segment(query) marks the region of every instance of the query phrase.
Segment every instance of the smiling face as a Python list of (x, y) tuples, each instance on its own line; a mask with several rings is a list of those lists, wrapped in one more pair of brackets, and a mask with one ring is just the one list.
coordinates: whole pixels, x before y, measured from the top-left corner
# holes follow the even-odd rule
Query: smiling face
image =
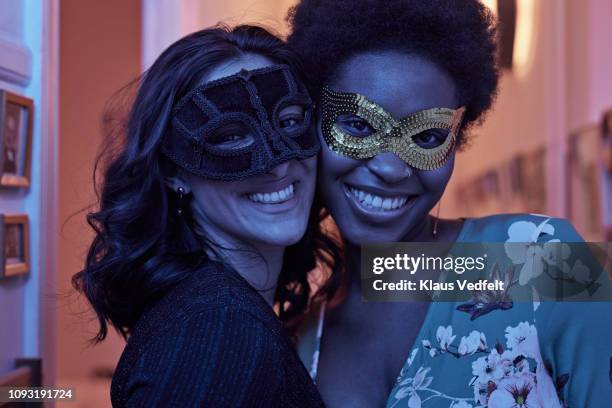
[[(344, 238), (349, 242), (357, 245), (366, 243), (399, 241), (418, 234), (424, 225), (428, 214), (442, 195), (453, 171), (454, 159), (454, 149), (442, 166), (433, 170), (418, 170), (410, 166), (395, 154), (390, 152), (380, 153), (368, 159), (356, 159), (333, 152), (326, 143), (319, 124), (319, 135), (321, 139), (322, 149), (319, 165), (319, 180), (325, 201)], [(327, 85), (334, 92), (359, 94), (382, 108), (395, 118), (399, 119), (430, 108), (442, 108), (455, 109), (459, 107), (454, 83), (449, 75), (432, 62), (416, 56), (393, 52), (359, 54), (349, 59), (339, 67), (337, 75)], [(353, 137), (367, 138), (380, 130), (360, 116), (353, 114), (337, 115), (335, 123), (340, 131)], [(441, 129), (431, 129), (412, 138), (420, 148), (433, 149), (441, 145), (448, 136), (448, 132)]]
[[(287, 246), (298, 242), (305, 233), (315, 188), (317, 158), (314, 156), (303, 160), (293, 159), (279, 164), (270, 171), (233, 181), (215, 180), (184, 172), (179, 183), (183, 182), (187, 191), (193, 193), (192, 206), (198, 227), (207, 238), (220, 245), (239, 245), (247, 243), (257, 246)], [(255, 142), (255, 137), (243, 123), (227, 123), (206, 136), (207, 143), (218, 150), (231, 150), (247, 148)], [(233, 60), (219, 66), (208, 74), (202, 82), (205, 83), (235, 74), (244, 69), (249, 71), (275, 65), (273, 61), (258, 55), (248, 54), (238, 59)], [(305, 108), (299, 105), (288, 105), (277, 113), (279, 127), (288, 133), (305, 122)]]

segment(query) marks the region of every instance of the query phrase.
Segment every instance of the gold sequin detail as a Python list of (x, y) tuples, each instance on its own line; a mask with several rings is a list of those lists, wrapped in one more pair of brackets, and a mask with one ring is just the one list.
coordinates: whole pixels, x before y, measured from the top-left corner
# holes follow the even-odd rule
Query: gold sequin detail
[[(465, 107), (461, 107), (455, 110), (444, 108), (433, 108), (420, 111), (398, 120), (380, 106), (359, 94), (335, 92), (324, 86), (322, 96), (322, 128), (324, 138), (330, 149), (338, 154), (356, 159), (367, 159), (385, 152), (393, 152), (412, 167), (422, 170), (432, 170), (442, 167), (446, 162), (455, 144), (456, 136), (461, 124)], [(342, 114), (354, 114), (368, 122), (376, 132), (366, 137), (355, 137), (342, 130), (336, 123), (337, 117)], [(449, 133), (444, 142), (439, 146), (429, 149), (420, 146), (412, 139), (416, 135), (429, 129), (448, 129)]]

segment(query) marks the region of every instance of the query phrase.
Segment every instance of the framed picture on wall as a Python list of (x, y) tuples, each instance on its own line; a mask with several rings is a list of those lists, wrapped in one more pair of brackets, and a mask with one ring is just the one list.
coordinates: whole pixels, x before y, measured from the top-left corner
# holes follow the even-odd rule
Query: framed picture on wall
[(603, 147), (602, 151), (603, 161), (605, 167), (609, 175), (612, 174), (612, 108), (603, 113), (602, 124), (602, 137)]
[(598, 242), (605, 238), (604, 228), (605, 220), (604, 202), (606, 179), (606, 173), (602, 164), (602, 140), (601, 127), (594, 125), (586, 126), (571, 133), (568, 138), (567, 161), (568, 165), (567, 178), (567, 217), (586, 240)]
[(0, 186), (29, 187), (30, 179), (30, 174), (34, 107), (31, 99), (0, 89), (0, 144), (1, 148), (0, 155)]
[(8, 277), (28, 273), (30, 268), (29, 249), (29, 223), (27, 214), (2, 214), (0, 217), (0, 242), (3, 249), (1, 259), (2, 265), (0, 277)]
[(605, 241), (612, 242), (612, 108), (603, 113), (601, 126), (602, 130), (601, 138), (602, 146), (601, 150), (603, 167), (602, 176), (603, 186), (602, 190), (603, 204), (602, 214), (605, 231)]

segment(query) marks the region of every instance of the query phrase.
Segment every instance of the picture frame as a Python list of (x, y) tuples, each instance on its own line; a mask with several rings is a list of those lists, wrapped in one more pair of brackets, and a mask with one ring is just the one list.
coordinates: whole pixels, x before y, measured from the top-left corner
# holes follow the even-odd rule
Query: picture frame
[(0, 90), (0, 186), (13, 187), (28, 187), (30, 183), (34, 103), (32, 99), (4, 90)]
[(0, 277), (5, 278), (29, 273), (30, 267), (29, 238), (29, 220), (27, 214), (0, 214), (0, 246), (2, 249), (0, 257), (1, 266), (0, 271)]
[(525, 153), (524, 161), (521, 166), (521, 179), (525, 182), (523, 187), (526, 209), (529, 213), (547, 214), (547, 201), (546, 170), (547, 152), (545, 146), (541, 146)]
[(602, 131), (602, 152), (603, 162), (608, 174), (612, 174), (612, 109), (608, 109), (610, 110), (605, 111), (602, 117), (601, 127)]
[(612, 108), (605, 111), (602, 116), (601, 127), (601, 141), (602, 145), (601, 152), (601, 158), (603, 169), (602, 173), (603, 189), (602, 193), (603, 201), (603, 205), (602, 214), (605, 231), (605, 241), (610, 242), (612, 241)]
[(566, 201), (567, 217), (572, 223), (585, 240), (599, 242), (605, 238), (604, 226), (605, 222), (604, 217), (605, 174), (602, 161), (602, 136), (601, 127), (596, 125), (588, 125), (570, 133), (568, 137), (567, 147), (567, 163), (568, 167), (566, 175), (567, 183), (567, 192)]

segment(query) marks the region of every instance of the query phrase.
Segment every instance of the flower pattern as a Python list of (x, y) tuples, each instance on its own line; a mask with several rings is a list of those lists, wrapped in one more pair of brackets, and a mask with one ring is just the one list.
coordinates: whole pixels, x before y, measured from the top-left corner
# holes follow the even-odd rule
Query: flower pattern
[[(433, 303), (387, 401), (387, 408), (566, 408), (564, 398), (571, 398), (572, 406), (606, 406), (601, 396), (593, 396), (592, 389), (605, 394), (601, 381), (607, 386), (612, 382), (612, 354), (605, 354), (605, 371), (598, 367), (598, 373), (605, 372), (605, 378), (596, 378), (593, 369), (586, 373), (583, 366), (580, 374), (573, 372), (574, 364), (584, 359), (583, 354), (587, 354), (592, 361), (596, 349), (551, 351), (550, 347), (540, 349), (540, 341), (550, 341), (550, 337), (542, 340), (539, 335), (551, 337), (552, 318), (561, 337), (566, 329), (578, 328), (600, 333), (599, 337), (606, 338), (607, 329), (594, 328), (583, 322), (586, 309), (557, 308), (542, 298), (532, 281), (549, 276), (554, 279), (583, 284), (587, 290), (595, 285), (589, 265), (561, 243), (580, 241), (572, 227), (564, 221), (543, 216), (526, 215), (493, 216), (470, 228), (471, 232), (480, 231), (465, 240), (473, 242), (504, 242), (503, 251), (510, 262), (492, 265), (489, 274), (491, 280), (503, 280), (505, 291), (473, 291), (470, 301), (461, 303)], [(513, 301), (509, 288), (527, 290), (531, 284), (532, 305)], [(595, 337), (581, 333), (571, 338), (592, 341)], [(572, 316), (551, 312), (571, 310)], [(579, 325), (571, 325), (569, 318), (581, 320)], [(538, 327), (547, 326), (546, 333), (538, 333)], [(610, 310), (601, 306), (602, 316)], [(566, 353), (572, 353), (576, 358), (567, 358)], [(595, 400), (596, 405), (584, 404)]]
[[(435, 331), (435, 339), (425, 338), (419, 343), (426, 353), (420, 358), (424, 364), (427, 358), (463, 360), (468, 359), (471, 363), (472, 378), (465, 381), (465, 391), (463, 395), (447, 395), (436, 383), (429, 366), (421, 365), (414, 377), (401, 378), (394, 394), (394, 406), (407, 398), (407, 407), (445, 406), (435, 401), (450, 401), (450, 408), (562, 408), (559, 391), (568, 380), (568, 374), (561, 375), (554, 383), (546, 368), (540, 352), (537, 329), (534, 322), (520, 321), (507, 327), (500, 333), (486, 333), (481, 330), (472, 330), (467, 333), (457, 333), (451, 325), (439, 325)], [(571, 255), (570, 248), (554, 237), (555, 228), (550, 222), (550, 217), (538, 222), (520, 220), (510, 225), (504, 251), (515, 267), (509, 267), (502, 274), (500, 265), (493, 265), (490, 274), (491, 280), (503, 280), (505, 291), (475, 291), (470, 301), (457, 306), (456, 310), (470, 314), (471, 321), (495, 311), (511, 310), (514, 304), (508, 290), (514, 285), (524, 286), (544, 273), (548, 267), (559, 265), (579, 282), (590, 283), (590, 270), (578, 259), (571, 268), (568, 262)], [(540, 297), (533, 286), (533, 314), (540, 307)], [(505, 338), (505, 345), (498, 341), (489, 346), (487, 342), (487, 334), (494, 338)], [(410, 364), (414, 362), (416, 353), (412, 350)], [(460, 337), (458, 346), (454, 341)]]
[(413, 378), (408, 378), (401, 383), (404, 387), (399, 390), (395, 397), (397, 400), (409, 396), (408, 407), (413, 408), (421, 408), (421, 398), (417, 391), (426, 390), (433, 380), (433, 377), (427, 375), (431, 368), (420, 367)]
[[(430, 357), (437, 358), (449, 354), (457, 358), (469, 358), (479, 351), (488, 354), (472, 361), (472, 378), (466, 385), (466, 391), (471, 385), (473, 392), (473, 402), (482, 408), (548, 408), (561, 407), (558, 399), (555, 385), (546, 370), (539, 351), (537, 330), (535, 326), (527, 322), (521, 322), (517, 325), (507, 327), (505, 331), (506, 347), (498, 342), (489, 352), (484, 332), (474, 330), (462, 337), (456, 353), (452, 350), (455, 337), (452, 326), (439, 326), (436, 332), (437, 347), (428, 339), (422, 340), (422, 347), (430, 351)], [(436, 399), (451, 400), (451, 406), (473, 406), (467, 401), (472, 401), (471, 397), (462, 396), (458, 397), (448, 395), (437, 389), (431, 387), (434, 377), (429, 375), (432, 368), (421, 366), (417, 371), (414, 377), (400, 378), (399, 387), (394, 396), (396, 401), (408, 398), (408, 408), (421, 408), (425, 402)], [(530, 369), (530, 360), (535, 363), (534, 370)], [(413, 360), (416, 354), (413, 350), (411, 356)], [(437, 350), (432, 355), (431, 350)]]
[(463, 336), (460, 341), (460, 344), (458, 348), (458, 353), (461, 355), (470, 355), (474, 354), (477, 350), (486, 350), (487, 347), (486, 342), (486, 338), (484, 333), (476, 331), (472, 331), (467, 337)]
[(439, 326), (437, 330), (436, 337), (438, 342), (440, 346), (440, 350), (445, 351), (447, 350), (449, 345), (453, 342), (456, 336), (452, 334), (452, 328), (450, 325), (446, 327)]
[(468, 398), (454, 398), (429, 387), (433, 381), (433, 377), (428, 375), (432, 368), (420, 366), (414, 377), (408, 377), (400, 381), (399, 386), (393, 397), (395, 401), (390, 407), (391, 408), (408, 397), (407, 406), (410, 408), (421, 408), (425, 402), (438, 398), (449, 400), (454, 404), (459, 404), (464, 403), (458, 407), (467, 406), (471, 407), (471, 405), (466, 405)]
[(472, 320), (485, 315), (495, 310), (507, 310), (513, 308), (513, 302), (508, 292), (513, 285), (514, 269), (510, 268), (504, 273), (502, 278), (499, 265), (495, 264), (492, 268), (489, 281), (504, 281), (504, 290), (500, 291), (492, 291), (488, 290), (476, 291), (472, 294), (472, 299), (468, 302), (457, 306), (457, 310), (470, 314)]
[(515, 265), (522, 265), (519, 274), (519, 285), (525, 285), (531, 280), (541, 275), (544, 271), (546, 264), (555, 265), (560, 261), (559, 258), (566, 259), (570, 256), (570, 247), (566, 244), (561, 244), (562, 251), (557, 250), (560, 243), (560, 239), (551, 239), (543, 243), (539, 242), (541, 235), (553, 236), (554, 232), (554, 227), (549, 223), (550, 217), (538, 224), (528, 221), (518, 221), (512, 224), (508, 230), (508, 237), (505, 244), (505, 250), (507, 255)]
[[(547, 218), (538, 224), (530, 221), (516, 221), (509, 226), (504, 247), (506, 254), (513, 264), (520, 265), (518, 283), (522, 286), (527, 285), (530, 281), (539, 277), (543, 273), (552, 269), (557, 269), (561, 271), (550, 274), (553, 279), (579, 283), (592, 295), (600, 285), (593, 282), (590, 269), (578, 258), (572, 266), (568, 261), (572, 254), (570, 246), (557, 238), (553, 238), (555, 231), (554, 226), (550, 224), (551, 218)], [(549, 239), (544, 241), (542, 236)]]
[(505, 378), (500, 382), (489, 398), (488, 402), (491, 407), (506, 408), (522, 408), (537, 407), (541, 406), (538, 401), (536, 384), (532, 375), (528, 374), (523, 374), (519, 377)]

